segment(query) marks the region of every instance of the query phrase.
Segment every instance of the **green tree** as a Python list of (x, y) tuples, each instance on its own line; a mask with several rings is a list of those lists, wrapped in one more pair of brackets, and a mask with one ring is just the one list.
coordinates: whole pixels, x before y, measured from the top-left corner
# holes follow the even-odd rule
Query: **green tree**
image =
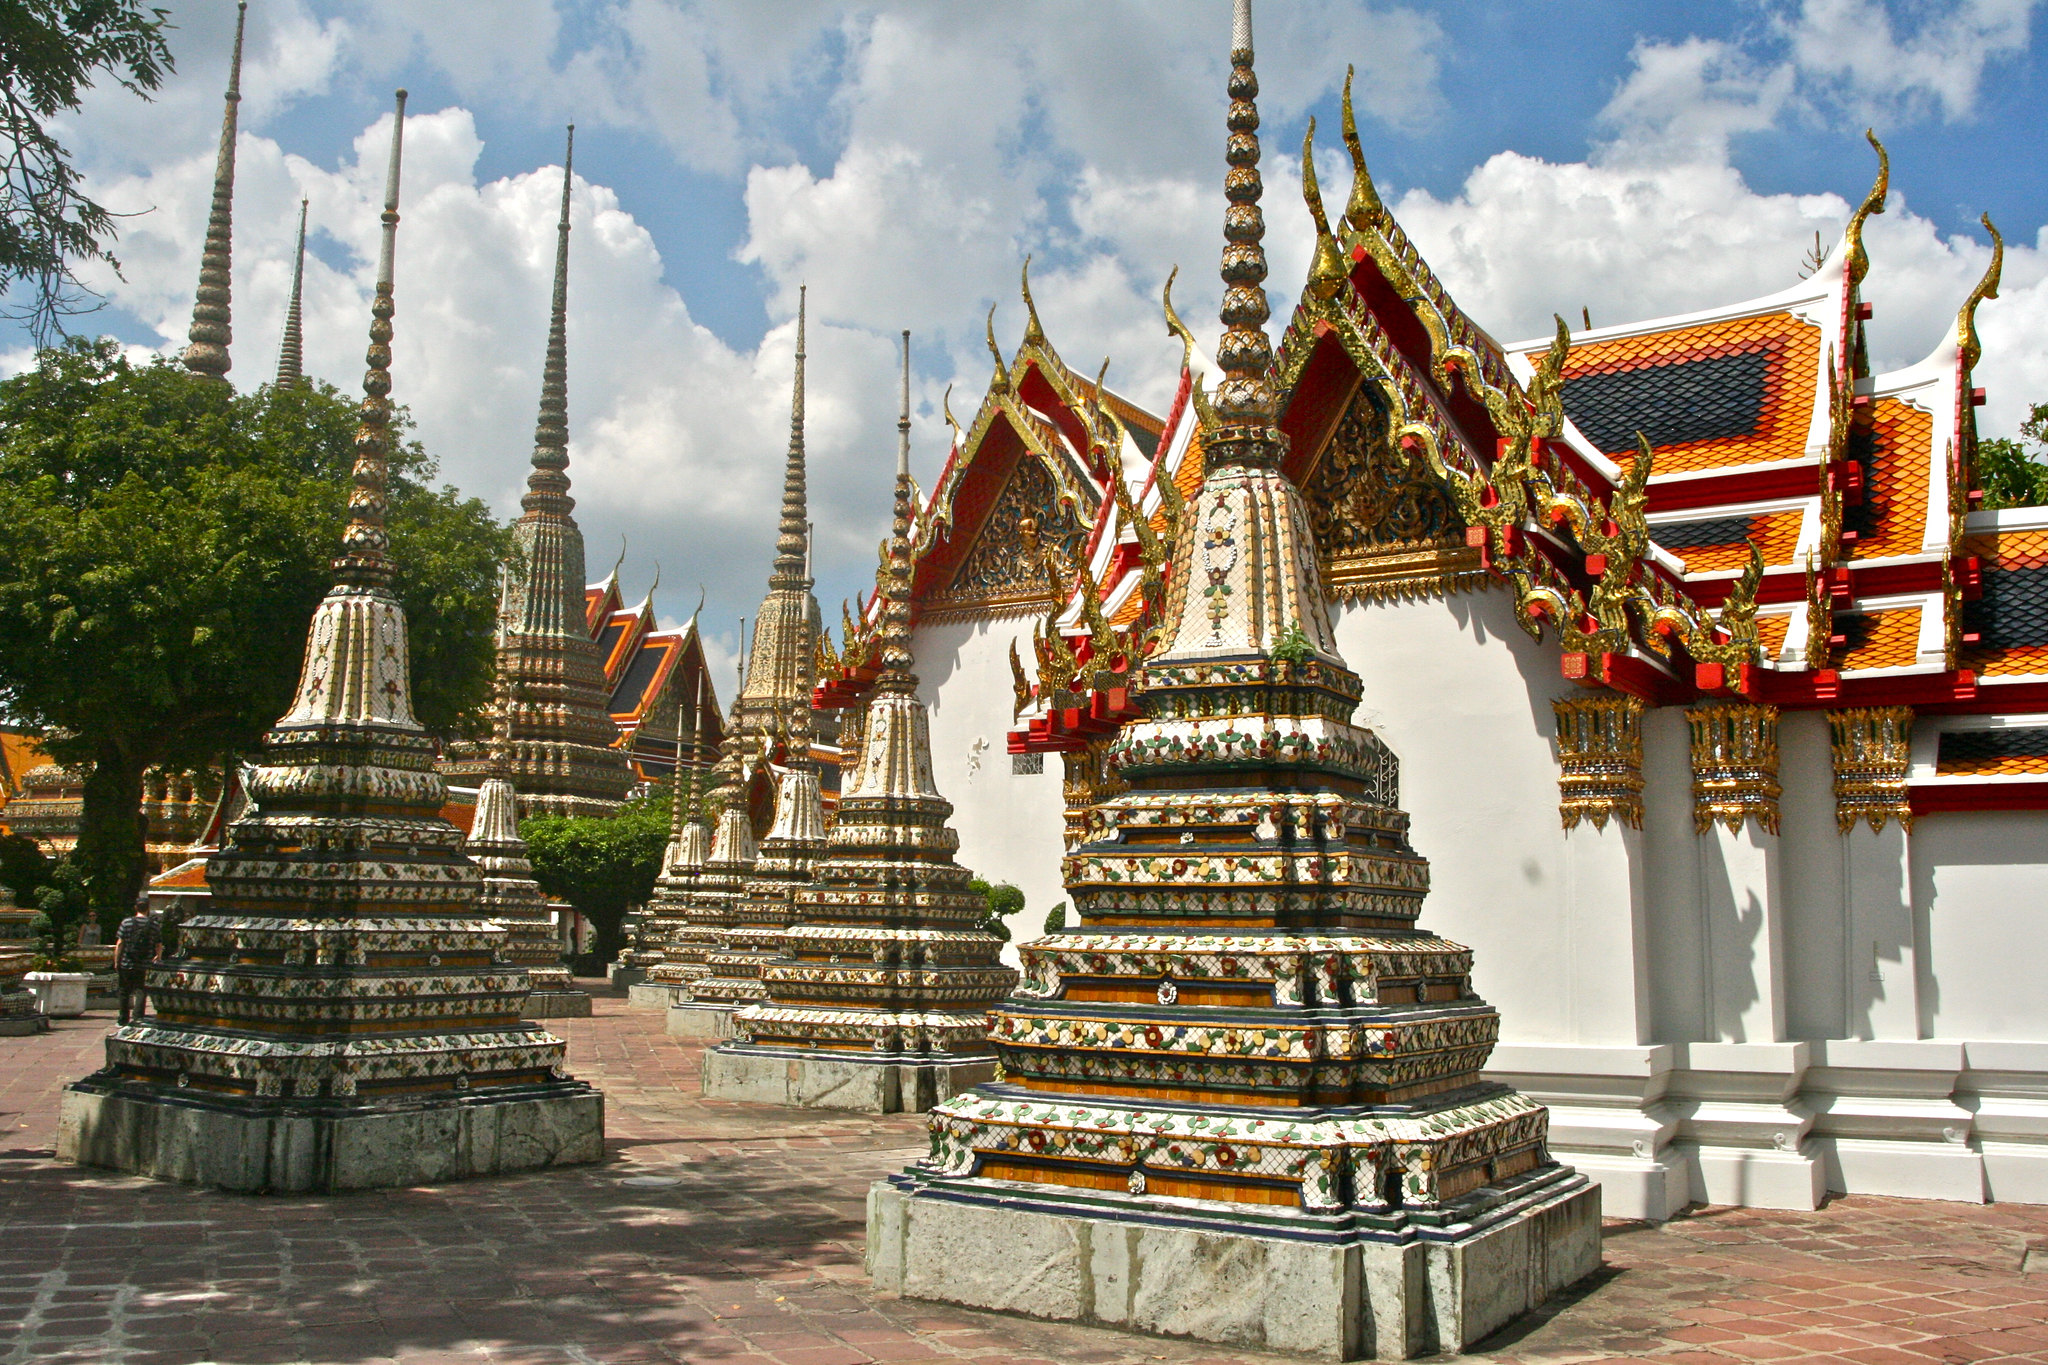
[(1025, 897), (1019, 888), (1007, 883), (989, 883), (976, 877), (970, 884), (970, 889), (984, 897), (988, 908), (984, 921), (979, 927), (1005, 942), (1011, 940), (1011, 931), (1004, 920), (1020, 912), (1025, 908)]
[(2048, 505), (2048, 424), (2048, 403), (2032, 404), (2029, 417), (2020, 427), (2022, 439), (1998, 438), (1979, 441), (1976, 460), (1977, 481), (1984, 492), (1983, 508)]
[(69, 153), (47, 129), (51, 118), (79, 110), (82, 94), (104, 76), (146, 100), (175, 66), (163, 36), (168, 11), (129, 0), (0, 0), (0, 292), (11, 297), (6, 315), (24, 323), (39, 345), (57, 338), (61, 317), (98, 307), (96, 296), (77, 281), (73, 266), (81, 260), (102, 260), (119, 274), (119, 262), (111, 253), (116, 215), (83, 193)]
[(621, 928), (628, 909), (651, 898), (667, 842), (670, 825), (670, 801), (666, 791), (641, 800), (627, 802), (610, 818), (534, 816), (519, 825), (537, 880), (546, 894), (566, 901), (591, 922), (597, 933), (593, 953), (599, 963), (612, 962), (623, 945)]
[[(53, 759), (89, 767), (75, 864), (103, 921), (125, 912), (142, 883), (141, 775), (150, 767), (201, 769), (251, 747), (292, 701), (311, 612), (328, 587), (345, 512), (357, 408), (330, 385), (236, 392), (163, 361), (133, 366), (109, 340), (41, 352), (37, 368), (0, 384), (0, 709), (39, 731)], [(484, 504), (433, 484), (436, 468), (416, 442), (404, 441), (393, 459), (389, 527), (400, 576), (395, 589), (408, 614), (416, 714), (431, 732), (469, 731), (490, 689), (497, 571), (512, 542)]]

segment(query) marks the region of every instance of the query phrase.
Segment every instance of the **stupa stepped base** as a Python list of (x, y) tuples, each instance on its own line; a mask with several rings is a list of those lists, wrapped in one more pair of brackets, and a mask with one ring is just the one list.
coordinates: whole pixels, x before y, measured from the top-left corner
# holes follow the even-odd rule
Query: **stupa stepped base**
[(697, 1001), (677, 1001), (668, 1006), (664, 1029), (669, 1036), (685, 1040), (718, 1041), (734, 1036), (733, 1017), (735, 1006), (732, 1002), (709, 1003)]
[(1387, 1228), (1344, 1215), (1314, 1215), (1279, 1206), (1252, 1207), (972, 1179), (952, 1179), (907, 1172), (874, 1183), (868, 1199), (867, 1269), (877, 1288), (921, 1299), (1329, 1359), (1401, 1359), (1464, 1350), (1599, 1268), (1600, 1189), (1568, 1168), (1548, 1164), (1486, 1193), (1499, 1198), (1469, 1222)]
[(512, 1088), (485, 1094), (333, 1107), (239, 1104), (86, 1078), (67, 1087), (62, 1100), (57, 1150), (60, 1160), (243, 1193), (320, 1194), (411, 1186), (595, 1162), (603, 1158), (604, 1102), (602, 1094), (580, 1081)]
[(537, 989), (530, 992), (520, 1010), (521, 1017), (527, 1019), (572, 1018), (590, 1017), (593, 1012), (592, 996), (579, 989), (557, 990)]
[(992, 1054), (938, 1058), (931, 1054), (868, 1053), (850, 1050), (843, 1055), (726, 1042), (705, 1053), (701, 1090), (705, 1098), (872, 1113), (923, 1112), (994, 1079), (997, 1061)]

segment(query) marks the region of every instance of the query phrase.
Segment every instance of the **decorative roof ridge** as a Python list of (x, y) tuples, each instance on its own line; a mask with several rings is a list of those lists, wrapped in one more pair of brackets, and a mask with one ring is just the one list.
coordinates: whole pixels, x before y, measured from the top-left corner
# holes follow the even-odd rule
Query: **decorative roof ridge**
[(230, 367), (232, 214), (241, 72), (247, 4), (245, 0), (238, 5), (229, 81), (226, 92), (209, 216), (202, 251), (200, 272), (186, 348), (180, 358), (187, 371), (225, 383)]

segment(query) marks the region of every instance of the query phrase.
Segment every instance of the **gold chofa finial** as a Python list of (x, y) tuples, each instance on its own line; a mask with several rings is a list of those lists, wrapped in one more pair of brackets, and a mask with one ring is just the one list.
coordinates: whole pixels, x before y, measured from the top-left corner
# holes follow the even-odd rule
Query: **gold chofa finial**
[(1022, 265), (1021, 288), (1022, 298), (1027, 310), (1027, 320), (1023, 341), (1025, 345), (1043, 346), (1047, 341), (1036, 310), (1030, 286), (1029, 273), (1032, 256), (1027, 254)]
[(1872, 188), (1852, 215), (1844, 234), (1847, 245), (1848, 282), (1852, 289), (1867, 275), (1869, 261), (1863, 238), (1864, 227), (1869, 216), (1884, 213), (1889, 181), (1889, 159), (1885, 148), (1870, 129), (1866, 129), (1866, 138), (1878, 156), (1878, 172)]
[(1343, 89), (1341, 132), (1353, 164), (1353, 181), (1345, 212), (1345, 221), (1354, 231), (1363, 232), (1377, 225), (1384, 214), (1384, 206), (1368, 171), (1357, 128), (1352, 97), (1353, 68), (1347, 66), (1347, 74)]
[(999, 390), (1007, 391), (1011, 385), (1009, 373), (993, 330), (993, 318), (998, 305), (992, 304), (988, 314), (986, 326), (986, 342), (994, 361), (995, 371), (991, 386)]
[(1963, 369), (1966, 374), (1973, 370), (1981, 355), (1982, 349), (1976, 326), (1976, 310), (1983, 300), (1997, 298), (2002, 273), (2003, 247), (2002, 237), (1986, 212), (1980, 220), (1993, 242), (1992, 257), (1988, 269), (1968, 297), (1958, 314), (1957, 337)]
[(1346, 277), (1341, 254), (1329, 224), (1316, 173), (1313, 157), (1315, 119), (1311, 116), (1305, 133), (1302, 154), (1302, 179), (1303, 195), (1316, 229), (1316, 241), (1306, 290), (1315, 298), (1327, 300), (1340, 291)]

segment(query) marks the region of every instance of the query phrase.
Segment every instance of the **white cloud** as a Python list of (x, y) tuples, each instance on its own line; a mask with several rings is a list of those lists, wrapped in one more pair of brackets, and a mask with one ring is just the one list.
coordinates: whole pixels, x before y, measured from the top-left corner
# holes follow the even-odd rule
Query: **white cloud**
[(1913, 7), (1902, 35), (1892, 9), (1873, 0), (1804, 0), (1796, 14), (1779, 16), (1776, 24), (1803, 79), (1859, 117), (1910, 117), (1936, 109), (1947, 121), (1962, 118), (1972, 112), (1988, 64), (2026, 51), (2034, 0), (1960, 0)]

